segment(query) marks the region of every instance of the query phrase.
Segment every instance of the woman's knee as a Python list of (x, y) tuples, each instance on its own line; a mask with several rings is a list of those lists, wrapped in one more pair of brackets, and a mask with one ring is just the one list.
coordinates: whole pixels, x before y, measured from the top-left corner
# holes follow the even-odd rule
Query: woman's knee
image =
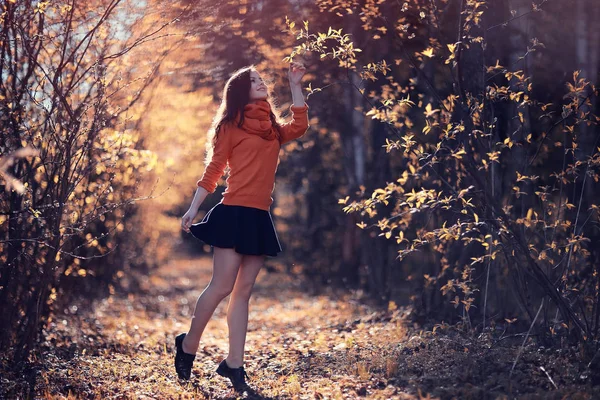
[(254, 282), (239, 280), (240, 281), (236, 282), (232, 290), (233, 291), (233, 295), (237, 298), (242, 298), (249, 299), (251, 295), (254, 284)]
[(209, 284), (208, 288), (219, 297), (224, 298), (232, 292), (241, 262), (242, 256), (231, 249), (215, 247), (213, 266), (213, 276)]
[(208, 286), (207, 289), (209, 291), (221, 299), (222, 299), (228, 296), (233, 290), (233, 285), (219, 284), (211, 281)]

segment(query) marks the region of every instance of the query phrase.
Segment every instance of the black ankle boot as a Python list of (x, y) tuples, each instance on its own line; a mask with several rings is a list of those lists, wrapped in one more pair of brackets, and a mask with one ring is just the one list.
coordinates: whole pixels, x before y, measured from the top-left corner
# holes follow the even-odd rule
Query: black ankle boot
[(189, 354), (184, 352), (182, 346), (183, 340), (187, 333), (182, 333), (176, 337), (175, 341), (176, 347), (175, 364), (175, 368), (179, 378), (181, 379), (188, 380), (190, 379), (193, 362), (195, 358), (195, 354)]
[(245, 377), (249, 378), (243, 366), (236, 368), (232, 368), (228, 366), (225, 359), (223, 359), (216, 370), (217, 373), (222, 376), (230, 379), (233, 386), (236, 391), (241, 391), (251, 389), (245, 381)]

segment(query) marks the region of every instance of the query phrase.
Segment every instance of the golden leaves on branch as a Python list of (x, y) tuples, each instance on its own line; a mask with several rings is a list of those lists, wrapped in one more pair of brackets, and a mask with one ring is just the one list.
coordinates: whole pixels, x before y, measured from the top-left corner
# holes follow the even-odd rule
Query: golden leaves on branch
[(431, 58), (435, 57), (434, 56), (434, 49), (433, 47), (429, 47), (429, 48), (425, 50), (420, 53), (421, 54), (426, 57)]
[(336, 30), (329, 26), (327, 33), (309, 33), (309, 25), (308, 21), (303, 21), (303, 28), (298, 32), (295, 31), (296, 23), (285, 16), (286, 29), (282, 32), (288, 32), (296, 36), (296, 39), (302, 41), (300, 45), (294, 47), (290, 55), (283, 58), (283, 61), (291, 63), (296, 56), (302, 56), (308, 52), (314, 52), (318, 54), (321, 60), (330, 57), (333, 59), (338, 59), (340, 68), (356, 69), (356, 54), (363, 51), (359, 48), (355, 48), (349, 34), (342, 34), (342, 28)]
[(36, 5), (34, 9), (34, 13), (37, 14), (44, 14), (46, 10), (46, 9), (50, 3), (49, 1), (39, 1)]
[[(474, 284), (470, 278), (471, 270), (480, 264), (507, 263), (499, 254), (509, 257), (533, 255), (543, 265), (551, 264), (568, 251), (579, 261), (585, 252), (584, 237), (573, 237), (573, 230), (582, 224), (579, 199), (567, 198), (560, 188), (567, 185), (580, 185), (582, 178), (599, 182), (600, 147), (583, 160), (580, 127), (598, 125), (600, 118), (590, 112), (592, 95), (597, 96), (597, 89), (574, 72), (562, 104), (540, 104), (532, 94), (533, 85), (526, 71), (501, 65), (497, 59), (490, 65), (481, 65), (485, 85), (479, 93), (453, 91), (445, 96), (436, 94), (437, 81), (423, 72), (421, 63), (425, 61), (436, 71), (455, 67), (460, 52), (463, 61), (470, 49), (486, 48), (485, 38), (476, 34), (486, 8), (486, 1), (466, 0), (462, 16), (462, 34), (458, 41), (446, 44), (429, 37), (412, 44), (410, 54), (420, 62), (407, 74), (403, 60), (356, 60), (364, 56), (355, 51), (349, 36), (329, 26), (326, 32), (310, 33), (308, 21), (301, 29), (287, 19), (288, 29), (300, 42), (286, 60), (315, 51), (323, 62), (333, 61), (351, 73), (356, 72), (370, 90), (355, 85), (367, 102), (364, 116), (387, 124), (390, 134), (382, 145), (398, 172), (393, 181), (368, 193), (346, 196), (338, 201), (345, 213), (358, 213), (357, 228), (375, 230), (378, 235), (395, 242), (399, 260), (423, 249), (438, 252), (443, 260), (450, 245), (476, 246), (475, 255), (468, 264), (448, 267), (448, 260), (441, 261), (445, 271), (427, 281), (437, 280), (447, 272), (458, 277), (444, 285), (443, 295), (453, 295), (453, 305), (471, 309)], [(402, 42), (418, 29), (417, 16), (434, 24), (436, 13), (424, 3), (404, 2), (401, 13), (391, 26)], [(333, 5), (340, 14), (357, 13), (357, 2), (323, 0), (318, 3)], [(510, 233), (516, 229), (522, 230), (532, 238), (522, 251), (517, 249)], [(519, 61), (545, 45), (533, 38)], [(567, 156), (568, 163), (554, 170), (541, 164)], [(380, 29), (371, 23), (364, 26), (375, 34), (389, 34), (388, 29)], [(598, 219), (598, 205), (587, 206), (589, 219)], [(324, 91), (325, 87), (314, 89), (309, 83), (309, 93)], [(498, 178), (504, 179), (502, 189), (497, 194)], [(497, 106), (506, 114), (499, 117), (494, 113)], [(511, 171), (506, 177), (498, 171)], [(394, 81), (398, 75), (404, 81)]]
[(377, 80), (377, 74), (380, 73), (385, 76), (391, 71), (390, 67), (387, 63), (385, 59), (381, 61), (376, 63), (367, 63), (367, 65), (363, 67), (363, 71), (360, 72), (360, 76), (362, 80), (366, 80), (375, 81)]
[(451, 62), (453, 66), (455, 65), (456, 55), (456, 51), (458, 48), (458, 46), (463, 42), (459, 42), (447, 44), (447, 47), (450, 53), (449, 57), (445, 60), (445, 64), (450, 64)]

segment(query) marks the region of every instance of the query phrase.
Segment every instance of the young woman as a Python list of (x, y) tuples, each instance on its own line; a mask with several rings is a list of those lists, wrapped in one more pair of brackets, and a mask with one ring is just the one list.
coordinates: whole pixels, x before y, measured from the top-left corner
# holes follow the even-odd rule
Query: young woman
[[(231, 294), (228, 305), (227, 318), (229, 333), (229, 353), (216, 370), (219, 375), (229, 378), (237, 391), (249, 388), (244, 378), (248, 376), (243, 366), (244, 349), (248, 320), (248, 305), (255, 280), (267, 256), (276, 256), (281, 249), (270, 214), (275, 175), (280, 147), (287, 142), (301, 137), (308, 129), (307, 105), (304, 100), (300, 83), (306, 69), (299, 63), (291, 63), (288, 74), (293, 101), (291, 106), (292, 120), (286, 123), (281, 123), (272, 104), (267, 87), (253, 66), (236, 71), (225, 85), (222, 102), (209, 133), (209, 141), (205, 172), (200, 180), (191, 206), (182, 218), (182, 229), (213, 247), (213, 268), (211, 280), (198, 299), (189, 331), (176, 336), (175, 368), (180, 379), (189, 379), (201, 336), (216, 307), (227, 295)], [(228, 164), (229, 172), (222, 200), (206, 214), (201, 223), (191, 224), (207, 194), (215, 191), (218, 179), (222, 176)]]

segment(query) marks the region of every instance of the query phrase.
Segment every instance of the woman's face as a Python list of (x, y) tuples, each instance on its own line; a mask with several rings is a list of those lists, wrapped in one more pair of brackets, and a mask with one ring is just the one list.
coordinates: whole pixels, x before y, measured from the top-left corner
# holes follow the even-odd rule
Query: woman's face
[(251, 101), (259, 100), (263, 100), (267, 98), (268, 93), (267, 88), (260, 76), (256, 71), (250, 71), (250, 81), (251, 81), (249, 97)]

